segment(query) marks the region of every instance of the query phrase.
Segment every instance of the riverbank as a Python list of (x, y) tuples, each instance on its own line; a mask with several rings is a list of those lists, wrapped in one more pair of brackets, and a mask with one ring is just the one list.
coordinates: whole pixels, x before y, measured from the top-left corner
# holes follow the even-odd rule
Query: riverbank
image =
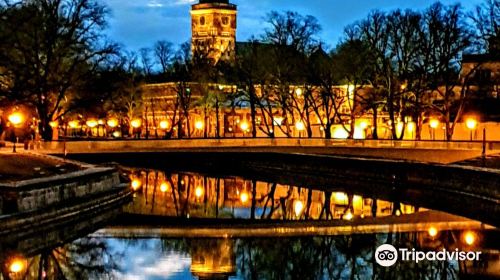
[(48, 177), (82, 170), (86, 167), (76, 164), (72, 162), (65, 161), (59, 158), (40, 155), (39, 154), (19, 152), (21, 153), (0, 152), (0, 183), (13, 183), (17, 181), (21, 181), (31, 179)]

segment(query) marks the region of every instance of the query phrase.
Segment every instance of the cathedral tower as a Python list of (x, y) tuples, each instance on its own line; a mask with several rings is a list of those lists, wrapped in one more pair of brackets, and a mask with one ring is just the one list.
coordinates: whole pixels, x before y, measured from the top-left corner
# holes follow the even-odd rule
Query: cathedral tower
[(198, 4), (192, 5), (191, 13), (192, 23), (192, 49), (193, 53), (198, 52), (205, 52), (210, 57), (216, 60), (223, 59), (231, 59), (234, 57), (236, 40), (237, 11), (236, 5), (229, 3), (229, 0), (200, 0)]

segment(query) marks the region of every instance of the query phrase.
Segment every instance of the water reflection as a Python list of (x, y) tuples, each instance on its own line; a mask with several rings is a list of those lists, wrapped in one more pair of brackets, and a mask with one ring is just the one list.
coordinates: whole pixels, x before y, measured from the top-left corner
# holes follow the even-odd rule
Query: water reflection
[(126, 212), (137, 214), (158, 215), (177, 217), (270, 219), (281, 220), (331, 220), (338, 219), (351, 220), (355, 218), (394, 216), (404, 215), (427, 210), (398, 202), (393, 202), (342, 191), (335, 192), (252, 180), (248, 180), (238, 177), (212, 177), (191, 173), (174, 173), (155, 170), (135, 170), (132, 174), (132, 186), (136, 191), (134, 202), (126, 208)]
[[(9, 266), (5, 264), (2, 279), (207, 279), (457, 279), (472, 275), (500, 275), (499, 251), (487, 239), (491, 232), (473, 232), (482, 242), (471, 245), (464, 243), (462, 236), (465, 232), (455, 231), (445, 231), (433, 237), (428, 232), (374, 234), (342, 236), (287, 238), (205, 239), (188, 238), (180, 239), (119, 239), (86, 237), (52, 250), (47, 250), (37, 256), (25, 259), (26, 267), (15, 273), (5, 271)], [(402, 248), (413, 248), (426, 251), (436, 251), (445, 248), (452, 251), (456, 248), (470, 250), (481, 250), (485, 256), (479, 262), (465, 261), (442, 261), (400, 262), (389, 268), (378, 266), (374, 260), (374, 250), (383, 243), (389, 243)]]
[(82, 238), (54, 249), (53, 248), (45, 249), (40, 253), (32, 257), (25, 257), (21, 255), (14, 254), (5, 260), (2, 271), (2, 279), (10, 279), (14, 280), (19, 279), (108, 279), (112, 277), (113, 271), (118, 270), (118, 263), (121, 262), (122, 256), (116, 252), (111, 253), (107, 240), (92, 238)]
[[(0, 280), (15, 279), (380, 279), (460, 279), (473, 275), (480, 279), (490, 276), (500, 277), (500, 257), (498, 231), (463, 227), (463, 230), (448, 230), (430, 223), (416, 232), (402, 232), (389, 226), (384, 227), (384, 233), (376, 233), (324, 236), (288, 237), (274, 235), (263, 238), (213, 238), (173, 238), (171, 234), (164, 238), (126, 238), (89, 232), (101, 227), (135, 229), (148, 233), (161, 228), (166, 217), (176, 217), (175, 225), (182, 228), (177, 222), (189, 218), (219, 219), (217, 225), (232, 219), (273, 220), (270, 224), (287, 220), (301, 228), (308, 224), (327, 224), (342, 223), (352, 225), (358, 220), (383, 217), (431, 213), (427, 209), (398, 202), (396, 197), (382, 199), (344, 190), (328, 191), (232, 177), (204, 176), (200, 174), (151, 170), (134, 170), (131, 174), (133, 180), (130, 186), (136, 190), (134, 201), (123, 208), (127, 214), (119, 216), (123, 219), (134, 215), (161, 216), (157, 225), (128, 223), (124, 226), (117, 222), (115, 210), (91, 217), (82, 218), (74, 223), (20, 240), (0, 240)], [(374, 253), (378, 246), (387, 242), (397, 247), (428, 251), (449, 250), (482, 251), (481, 261), (446, 261), (400, 262), (388, 269), (375, 264)], [(313, 220), (329, 220), (317, 223)], [(353, 220), (348, 222), (330, 220)]]

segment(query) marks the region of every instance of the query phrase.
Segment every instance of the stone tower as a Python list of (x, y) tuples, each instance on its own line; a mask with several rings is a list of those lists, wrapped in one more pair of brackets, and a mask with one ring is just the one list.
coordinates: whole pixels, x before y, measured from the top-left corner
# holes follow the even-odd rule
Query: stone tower
[(216, 61), (220, 59), (231, 59), (234, 57), (236, 40), (237, 14), (237, 10), (236, 5), (229, 3), (229, 0), (200, 0), (198, 4), (192, 5), (191, 13), (192, 23), (192, 49), (193, 53), (199, 52), (205, 54)]

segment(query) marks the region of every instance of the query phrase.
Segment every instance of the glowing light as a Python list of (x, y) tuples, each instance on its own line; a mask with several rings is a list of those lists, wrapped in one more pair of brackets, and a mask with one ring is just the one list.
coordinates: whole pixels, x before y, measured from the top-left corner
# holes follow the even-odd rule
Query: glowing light
[(437, 236), (438, 232), (437, 228), (433, 226), (431, 226), (428, 230), (428, 232), (429, 236), (433, 237)]
[(112, 136), (113, 134), (113, 137), (117, 138), (121, 137), (121, 133), (118, 131), (114, 131), (116, 132), (113, 132)]
[(300, 121), (297, 121), (295, 125), (295, 126), (298, 131), (302, 131), (305, 130), (305, 126), (304, 122)]
[(348, 200), (348, 195), (346, 193), (340, 192), (337, 192), (335, 193), (334, 194), (335, 203), (337, 204), (347, 204)]
[(98, 124), (99, 123), (95, 120), (88, 120), (86, 123), (87, 126), (91, 128), (93, 128), (97, 126)]
[(203, 121), (199, 120), (195, 122), (195, 128), (199, 130), (202, 130), (204, 126), (204, 125)]
[(99, 121), (98, 119), (98, 124), (100, 125), (104, 125), (104, 121), (100, 119)]
[(197, 186), (195, 190), (195, 195), (198, 199), (199, 198), (203, 195), (204, 191), (202, 187), (201, 186)]
[(464, 233), (463, 238), (464, 242), (468, 245), (470, 246), (474, 244), (476, 240), (476, 235), (475, 233), (471, 231), (468, 231)]
[(334, 129), (333, 136), (334, 139), (347, 139), (349, 137), (349, 133), (342, 127), (338, 127)]
[(57, 128), (59, 125), (60, 124), (56, 121), (53, 121), (49, 122), (50, 127), (55, 128)]
[(107, 121), (107, 125), (112, 128), (114, 128), (118, 126), (118, 120), (116, 119), (110, 119)]
[(24, 119), (24, 118), (22, 114), (18, 112), (15, 112), (8, 116), (8, 121), (14, 125), (18, 125), (22, 123)]
[(402, 133), (404, 124), (402, 122), (398, 122), (396, 126), (396, 127), (398, 134), (401, 134)]
[(296, 88), (295, 92), (297, 96), (301, 96), (303, 92), (301, 88)]
[(248, 201), (249, 197), (248, 193), (244, 191), (245, 192), (241, 192), (240, 196), (240, 200), (242, 203), (246, 203)]
[(248, 131), (249, 129), (249, 124), (245, 121), (244, 121), (240, 123), (240, 127), (242, 131)]
[(355, 87), (354, 85), (348, 85), (347, 88), (349, 95), (352, 95), (354, 93)]
[(164, 120), (165, 121), (161, 121), (160, 124), (160, 128), (164, 130), (168, 129), (170, 125), (169, 122)]
[(368, 122), (366, 121), (361, 121), (359, 125), (360, 128), (364, 130), (368, 127)]
[(352, 220), (354, 216), (353, 215), (350, 209), (349, 208), (345, 214), (344, 213), (343, 219), (346, 220)]
[(137, 128), (141, 127), (142, 123), (143, 122), (139, 119), (134, 119), (131, 121), (131, 125), (133, 128)]
[(12, 273), (17, 273), (22, 272), (25, 268), (25, 260), (18, 258), (16, 258), (12, 260), (9, 266), (9, 271)]
[(365, 133), (364, 129), (363, 129), (360, 127), (355, 127), (353, 138), (356, 139), (365, 139)]
[(70, 128), (77, 128), (79, 126), (79, 122), (75, 120), (74, 121), (70, 121), (68, 124)]
[(278, 126), (282, 125), (284, 118), (282, 117), (274, 117), (273, 119), (274, 125), (278, 125)]
[(438, 128), (440, 124), (439, 120), (435, 119), (431, 119), (429, 123), (430, 127), (434, 129)]
[(473, 118), (468, 118), (466, 121), (466, 125), (468, 129), (472, 130), (476, 129), (477, 125), (477, 120), (476, 120)]
[(133, 179), (131, 183), (131, 185), (132, 189), (136, 191), (137, 190), (141, 187), (141, 183), (142, 184), (140, 180), (136, 178), (137, 179)]
[(415, 123), (413, 122), (409, 122), (407, 125), (407, 129), (410, 133), (411, 132), (415, 131)]
[(161, 183), (160, 187), (160, 191), (164, 193), (168, 191), (169, 187), (169, 183), (168, 182), (164, 182), (162, 183)]
[(397, 209), (395, 213), (397, 217), (398, 216), (402, 216), (400, 215), (402, 214), (400, 209)]
[(299, 217), (301, 214), (303, 210), (304, 206), (303, 202), (299, 200), (296, 200), (294, 203), (294, 211), (296, 216)]

